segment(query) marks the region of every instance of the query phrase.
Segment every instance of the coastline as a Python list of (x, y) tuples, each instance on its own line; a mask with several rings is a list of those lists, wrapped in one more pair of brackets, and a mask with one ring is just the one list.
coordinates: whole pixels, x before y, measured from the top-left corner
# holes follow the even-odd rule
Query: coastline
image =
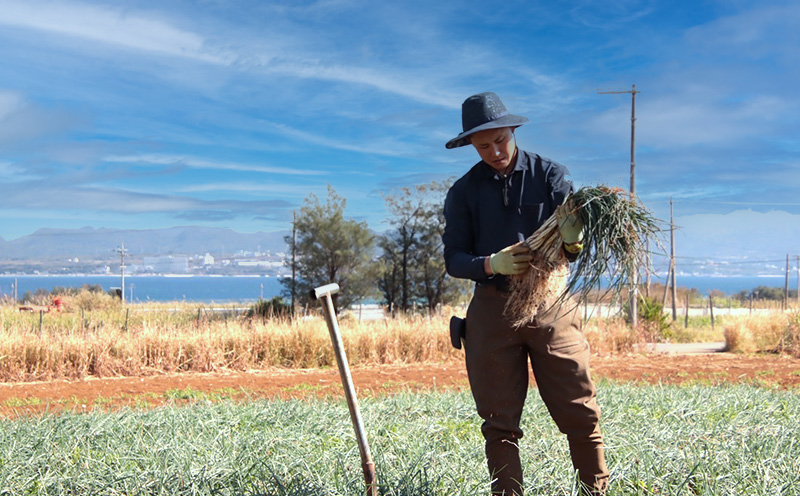
[[(271, 274), (153, 274), (125, 274), (125, 296), (128, 301), (194, 301), (201, 302), (254, 301), (280, 296), (284, 288), (280, 281), (287, 276)], [(56, 287), (79, 288), (85, 284), (102, 286), (105, 291), (122, 286), (120, 274), (78, 274), (0, 274), (0, 296), (13, 297), (15, 289), (18, 300), (27, 292), (34, 293), (39, 290), (49, 291)], [(678, 275), (676, 278), (678, 289), (695, 290), (707, 296), (711, 291), (720, 291), (730, 296), (743, 291), (751, 291), (761, 286), (784, 289), (786, 275), (767, 276), (763, 275), (733, 276), (716, 274), (712, 275)], [(665, 277), (651, 276), (651, 284), (665, 285)], [(796, 281), (790, 277), (789, 290), (796, 290)]]

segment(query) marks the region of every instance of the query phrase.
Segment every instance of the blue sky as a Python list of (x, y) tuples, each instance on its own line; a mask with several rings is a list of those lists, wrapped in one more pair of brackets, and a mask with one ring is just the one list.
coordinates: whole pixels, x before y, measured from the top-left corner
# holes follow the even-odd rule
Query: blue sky
[(347, 200), (347, 213), (378, 230), (386, 229), (383, 193), (464, 173), (478, 158), (473, 149), (446, 150), (443, 143), (460, 132), (460, 104), (469, 94), (496, 91), (512, 112), (532, 119), (516, 133), (520, 146), (568, 165), (577, 184), (608, 184), (628, 188), (631, 95), (599, 95), (598, 90), (627, 90), (637, 85), (636, 128), (637, 194), (659, 218), (669, 218), (669, 197), (674, 197), (682, 253), (716, 256), (800, 253), (800, 118), (800, 3), (789, 1), (513, 1), (383, 2), (347, 0), (293, 1), (62, 1), (0, 0), (0, 237), (10, 241), (44, 227), (99, 227), (145, 229), (185, 225), (221, 226), (244, 232), (289, 230), (292, 213), (311, 192), (324, 199), (328, 183)]

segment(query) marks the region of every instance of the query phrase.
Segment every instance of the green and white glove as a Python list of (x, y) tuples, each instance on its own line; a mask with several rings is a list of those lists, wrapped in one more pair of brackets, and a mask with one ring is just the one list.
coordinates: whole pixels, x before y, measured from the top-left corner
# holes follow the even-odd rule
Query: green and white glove
[(575, 254), (580, 252), (583, 248), (583, 234), (584, 224), (572, 200), (568, 199), (565, 203), (556, 208), (556, 212), (557, 219), (565, 249), (569, 252)]
[(505, 248), (499, 252), (492, 254), (489, 258), (490, 267), (493, 274), (514, 275), (518, 275), (527, 271), (533, 256), (529, 248), (522, 243), (518, 243)]

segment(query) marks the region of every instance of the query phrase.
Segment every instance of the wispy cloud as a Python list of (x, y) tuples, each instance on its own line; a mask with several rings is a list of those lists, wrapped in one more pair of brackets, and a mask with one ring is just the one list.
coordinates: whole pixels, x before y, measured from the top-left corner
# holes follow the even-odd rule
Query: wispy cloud
[(230, 59), (223, 55), (211, 53), (206, 47), (204, 38), (196, 33), (180, 29), (162, 20), (116, 8), (73, 2), (35, 2), (4, 0), (0, 4), (3, 13), (0, 17), (0, 24), (24, 28), (82, 39), (92, 42), (115, 45), (130, 49), (147, 51), (171, 56), (186, 57), (212, 63), (230, 63)]
[[(638, 142), (656, 148), (688, 147), (696, 145), (734, 146), (742, 143), (743, 139), (763, 134), (785, 115), (794, 111), (795, 104), (774, 96), (755, 96), (744, 101), (727, 102), (724, 95), (716, 95), (710, 88), (707, 95), (682, 94), (661, 96), (645, 94), (637, 99), (637, 126), (636, 130)], [(588, 132), (617, 137), (621, 143), (630, 139), (630, 117), (631, 113), (630, 102), (599, 114), (583, 123), (582, 127)]]
[[(774, 58), (779, 61), (783, 61), (787, 58), (796, 60), (800, 54), (800, 32), (796, 28), (800, 20), (800, 6), (795, 2), (780, 2), (770, 3), (766, 2), (745, 7), (739, 12), (722, 16), (710, 22), (687, 29), (686, 40), (700, 52), (749, 58)], [(775, 52), (778, 46), (783, 47), (779, 52)]]
[(292, 175), (309, 176), (326, 175), (327, 171), (301, 168), (267, 166), (228, 162), (216, 162), (178, 155), (164, 155), (147, 154), (132, 156), (119, 156), (111, 155), (104, 158), (105, 162), (134, 164), (139, 166), (146, 165), (162, 165), (179, 166), (198, 169), (206, 169), (222, 171), (231, 171), (254, 172), (271, 174)]
[(82, 119), (73, 113), (56, 108), (46, 109), (31, 103), (20, 93), (15, 91), (0, 91), (0, 145), (11, 146), (19, 146), (41, 137), (60, 134), (69, 129), (73, 129), (82, 123)]
[(319, 195), (325, 193), (326, 187), (324, 183), (317, 187), (312, 187), (306, 182), (299, 184), (294, 184), (267, 182), (214, 182), (212, 183), (198, 184), (179, 187), (174, 191), (184, 193), (226, 192), (235, 193), (268, 193), (279, 194), (282, 196), (290, 195), (303, 197), (312, 191)]
[(217, 211), (231, 217), (271, 214), (278, 210), (290, 208), (293, 204), (284, 200), (256, 200), (250, 201), (234, 200), (206, 200), (190, 197), (137, 192), (113, 188), (91, 187), (65, 188), (57, 186), (39, 184), (32, 188), (10, 187), (2, 188), (2, 198), (0, 208), (11, 209), (60, 209), (65, 210), (110, 211), (128, 214), (140, 214), (169, 213), (182, 216), (189, 212), (200, 211), (204, 212)]
[(601, 2), (593, 0), (581, 0), (574, 3), (573, 7), (569, 9), (569, 15), (574, 21), (591, 28), (604, 30), (617, 29), (622, 25), (636, 21), (652, 13), (656, 4), (656, 0), (608, 0)]
[[(173, 23), (153, 12), (143, 13), (116, 8), (76, 2), (48, 2), (45, 9), (41, 4), (14, 0), (1, 0), (0, 5), (4, 13), (0, 18), (0, 24), (70, 37), (95, 43), (166, 56), (184, 58), (227, 67), (239, 71), (245, 69), (262, 73), (287, 75), (296, 78), (340, 82), (367, 87), (408, 98), (417, 102), (455, 108), (453, 96), (430, 84), (430, 78), (419, 78), (413, 71), (401, 75), (375, 70), (368, 67), (334, 62), (322, 54), (307, 53), (297, 49), (293, 52), (265, 50), (263, 44), (249, 45), (244, 37), (234, 44), (224, 44), (194, 31), (177, 27)], [(294, 37), (290, 30), (282, 34), (291, 41), (282, 45), (290, 48)]]
[[(251, 218), (278, 219), (311, 191), (323, 196), (326, 182), (348, 199), (348, 213), (380, 226), (385, 213), (379, 192), (462, 174), (477, 160), (473, 150), (445, 151), (444, 142), (460, 131), (460, 103), (471, 93), (489, 90), (499, 93), (510, 110), (533, 120), (518, 132), (521, 146), (566, 164), (581, 183), (627, 183), (630, 125), (630, 95), (597, 96), (597, 86), (637, 87), (637, 189), (644, 200), (662, 208), (669, 197), (693, 212), (724, 213), (736, 208), (738, 200), (761, 211), (777, 208), (800, 213), (796, 203), (800, 83), (800, 6), (788, 0), (720, 2), (714, 0), (666, 4), (652, 0), (581, 0), (570, 5), (513, 1), (488, 9), (478, 0), (387, 2), (328, 0), (297, 2), (101, 2), (97, 0), (0, 0), (0, 161), (0, 208), (61, 219), (65, 213), (99, 224), (114, 218), (166, 225), (178, 216), (212, 224), (246, 226)], [(13, 228), (21, 232), (38, 222), (18, 221)], [(284, 229), (285, 220), (261, 223)]]
[(346, 139), (338, 139), (328, 138), (315, 133), (293, 128), (284, 124), (266, 121), (259, 121), (260, 125), (267, 129), (284, 136), (289, 137), (298, 142), (307, 145), (318, 145), (327, 148), (356, 152), (361, 154), (390, 156), (394, 157), (407, 156), (411, 154), (407, 146), (403, 147), (390, 137), (384, 137), (378, 140), (372, 140), (367, 144), (362, 145)]

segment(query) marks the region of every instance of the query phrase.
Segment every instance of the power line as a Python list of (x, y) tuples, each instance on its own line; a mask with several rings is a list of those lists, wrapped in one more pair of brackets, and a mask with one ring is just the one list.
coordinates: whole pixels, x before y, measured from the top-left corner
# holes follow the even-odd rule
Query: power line
[(685, 265), (702, 265), (706, 264), (727, 265), (744, 265), (748, 264), (771, 263), (780, 263), (784, 261), (781, 259), (769, 260), (735, 261), (723, 261), (711, 259), (706, 260), (698, 258), (688, 257), (677, 257), (675, 258), (686, 260), (693, 260), (682, 264)]

